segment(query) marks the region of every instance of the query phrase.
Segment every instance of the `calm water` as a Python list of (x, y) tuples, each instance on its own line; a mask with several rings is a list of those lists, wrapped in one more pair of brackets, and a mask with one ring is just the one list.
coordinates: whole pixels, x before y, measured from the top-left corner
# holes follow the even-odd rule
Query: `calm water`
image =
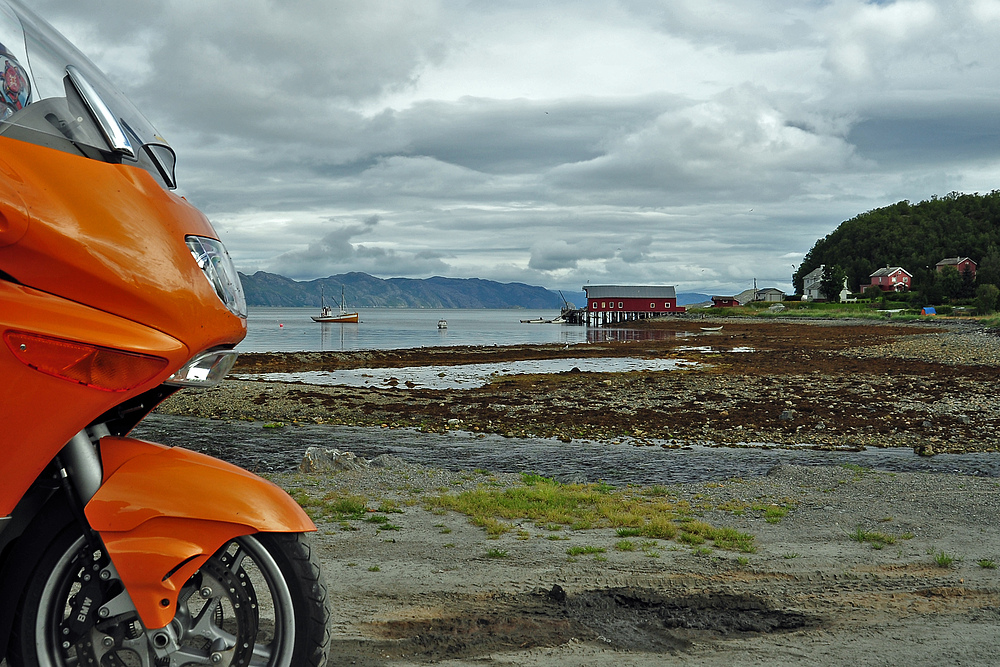
[(751, 478), (764, 475), (776, 464), (819, 465), (853, 464), (877, 470), (899, 472), (937, 472), (990, 477), (1000, 477), (1000, 458), (995, 454), (949, 454), (920, 458), (910, 449), (870, 449), (860, 452), (837, 452), (794, 449), (708, 447), (696, 445), (681, 449), (577, 440), (567, 444), (553, 439), (506, 438), (492, 434), (477, 435), (468, 432), (424, 433), (414, 429), (392, 429), (319, 425), (289, 425), (282, 428), (265, 428), (261, 422), (223, 421), (153, 414), (136, 427), (133, 436), (198, 450), (258, 472), (295, 470), (308, 447), (335, 448), (368, 458), (390, 453), (412, 463), (454, 470), (486, 469), (495, 472), (521, 473), (531, 471), (565, 481), (605, 481), (618, 486), (633, 483), (645, 485), (724, 480), (731, 477)]
[[(570, 345), (601, 340), (633, 340), (674, 336), (674, 332), (627, 329), (589, 329), (585, 326), (552, 324), (522, 324), (519, 320), (543, 317), (550, 319), (558, 315), (558, 310), (420, 309), (359, 309), (361, 322), (356, 324), (315, 323), (309, 317), (318, 313), (316, 308), (279, 308), (251, 307), (249, 313), (247, 338), (236, 348), (243, 352), (292, 351), (343, 351), (369, 349), (393, 349), (440, 346), (535, 344), (558, 343)], [(447, 321), (448, 329), (439, 329), (437, 325), (442, 318)]]
[(332, 385), (405, 389), (470, 389), (482, 386), (497, 376), (578, 372), (622, 372), (671, 370), (696, 367), (697, 363), (684, 360), (666, 359), (612, 358), (576, 358), (544, 359), (488, 363), (465, 364), (454, 366), (428, 366), (393, 368), (367, 368), (285, 373), (233, 374), (237, 378), (319, 385)]

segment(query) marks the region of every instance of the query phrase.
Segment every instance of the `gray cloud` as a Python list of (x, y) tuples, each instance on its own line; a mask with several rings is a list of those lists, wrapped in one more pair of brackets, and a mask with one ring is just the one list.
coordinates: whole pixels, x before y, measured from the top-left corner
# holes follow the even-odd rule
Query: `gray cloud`
[(993, 90), (1000, 71), (993, 44), (1000, 25), (1000, 3), (992, 0), (829, 0), (791, 4), (782, 0), (626, 0), (616, 3), (562, 1), (470, 4), (457, 0), (333, 3), (312, 0), (216, 2), (121, 0), (96, 3), (39, 0), (32, 6), (78, 43), (142, 108), (178, 151), (181, 192), (209, 214), (242, 270), (267, 269), (306, 279), (354, 269), (382, 276), (475, 276), (577, 290), (585, 281), (674, 283), (684, 291), (730, 292), (768, 282), (787, 288), (795, 260), (844, 219), (900, 199), (916, 201), (953, 190), (990, 191), (1000, 180), (999, 107)]

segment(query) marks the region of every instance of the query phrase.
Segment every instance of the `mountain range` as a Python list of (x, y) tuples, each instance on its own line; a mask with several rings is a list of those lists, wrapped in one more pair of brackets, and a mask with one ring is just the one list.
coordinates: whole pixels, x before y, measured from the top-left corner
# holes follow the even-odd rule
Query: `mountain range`
[[(560, 309), (564, 302), (559, 293), (542, 287), (518, 283), (505, 283), (473, 278), (465, 279), (438, 277), (423, 279), (397, 278), (381, 279), (359, 271), (307, 281), (298, 281), (276, 274), (259, 271), (251, 275), (240, 274), (248, 305), (279, 307), (319, 307), (322, 296), (331, 305), (339, 303), (343, 292), (348, 308), (415, 308)], [(568, 301), (580, 307), (586, 304), (585, 292), (563, 293)], [(691, 303), (706, 300), (707, 296), (699, 294), (678, 294), (678, 304)]]

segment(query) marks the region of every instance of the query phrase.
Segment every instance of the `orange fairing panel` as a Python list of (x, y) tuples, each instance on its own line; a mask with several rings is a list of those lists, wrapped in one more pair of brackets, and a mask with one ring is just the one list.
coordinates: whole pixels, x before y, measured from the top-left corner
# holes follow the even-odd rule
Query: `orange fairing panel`
[[(0, 281), (0, 416), (4, 423), (4, 436), (0, 446), (4, 483), (0, 488), (0, 516), (8, 515), (41, 471), (73, 435), (99, 415), (127, 398), (157, 386), (176, 368), (184, 364), (192, 353), (180, 341), (150, 327), (21, 285)], [(41, 373), (16, 356), (4, 338), (11, 331), (83, 342), (114, 349), (166, 359), (170, 363), (163, 371), (129, 393), (97, 391), (79, 383)]]
[(279, 487), (233, 465), (181, 448), (169, 448), (128, 438), (108, 437), (100, 441), (106, 480), (84, 511), (92, 527), (99, 533), (147, 629), (163, 627), (173, 619), (180, 586), (210, 555), (235, 536), (257, 532), (302, 532), (316, 529), (304, 511)]
[(214, 230), (202, 213), (181, 198), (161, 188), (149, 173), (135, 166), (106, 163), (0, 136), (0, 214), (5, 222), (0, 222), (0, 268), (20, 283), (142, 323), (185, 342), (194, 351), (238, 343), (246, 334), (246, 322), (226, 310), (193, 258), (183, 239), (190, 234), (218, 238)]

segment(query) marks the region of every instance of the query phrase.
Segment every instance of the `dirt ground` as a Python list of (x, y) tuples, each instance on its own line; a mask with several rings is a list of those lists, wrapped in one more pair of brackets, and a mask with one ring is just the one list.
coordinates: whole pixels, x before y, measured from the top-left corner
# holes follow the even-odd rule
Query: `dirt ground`
[[(779, 466), (764, 478), (672, 487), (669, 492), (692, 503), (700, 520), (753, 534), (753, 553), (687, 545), (675, 540), (630, 539), (634, 547), (625, 551), (615, 529), (558, 530), (519, 520), (515, 530), (491, 540), (463, 514), (428, 510), (422, 490), (456, 482), (438, 470), (403, 469), (380, 474), (374, 486), (368, 472), (342, 472), (324, 476), (290, 476), (282, 481), (291, 488), (307, 484), (365, 494), (372, 509), (393, 498), (403, 511), (389, 514), (390, 523), (320, 521), (316, 544), (329, 582), (334, 621), (331, 665), (581, 665), (740, 664), (991, 665), (997, 662), (996, 636), (1000, 627), (1000, 585), (994, 563), (1000, 562), (1000, 484), (995, 480), (944, 475), (890, 474), (851, 468)], [(767, 521), (766, 506), (790, 508), (778, 521)], [(757, 508), (738, 513), (730, 508), (747, 503)], [(887, 540), (858, 541), (858, 535), (877, 535)], [(491, 476), (466, 483), (491, 483)]]
[[(388, 501), (403, 511), (386, 515), (391, 524), (320, 520), (316, 543), (329, 583), (334, 612), (332, 665), (735, 665), (997, 665), (1000, 624), (1000, 485), (999, 480), (937, 474), (893, 474), (849, 467), (776, 467), (764, 478), (669, 487), (670, 495), (691, 504), (699, 520), (749, 533), (755, 539), (753, 553), (633, 537), (631, 550), (613, 528), (559, 530), (520, 519), (512, 531), (492, 540), (462, 514), (430, 510), (427, 497), (478, 484), (511, 484), (483, 471), (457, 478), (447, 472), (403, 466), (394, 470), (284, 476), (276, 480), (293, 490), (361, 494), (373, 511)], [(403, 426), (560, 437), (571, 457), (574, 438), (685, 443), (808, 443), (824, 448), (903, 446), (927, 455), (945, 451), (997, 451), (1000, 403), (994, 393), (1000, 349), (996, 335), (971, 325), (925, 326), (680, 321), (663, 324), (681, 335), (559, 348), (554, 346), (409, 350), (384, 352), (247, 355), (237, 372), (456, 364), (566, 355), (695, 358), (702, 363), (694, 370), (631, 374), (573, 373), (503, 378), (475, 390), (435, 391), (397, 387), (347, 389), (243, 380), (193, 401), (171, 398), (165, 413), (341, 424)], [(779, 519), (768, 515), (771, 506), (788, 510)], [(718, 333), (701, 331), (708, 324), (724, 325)]]

